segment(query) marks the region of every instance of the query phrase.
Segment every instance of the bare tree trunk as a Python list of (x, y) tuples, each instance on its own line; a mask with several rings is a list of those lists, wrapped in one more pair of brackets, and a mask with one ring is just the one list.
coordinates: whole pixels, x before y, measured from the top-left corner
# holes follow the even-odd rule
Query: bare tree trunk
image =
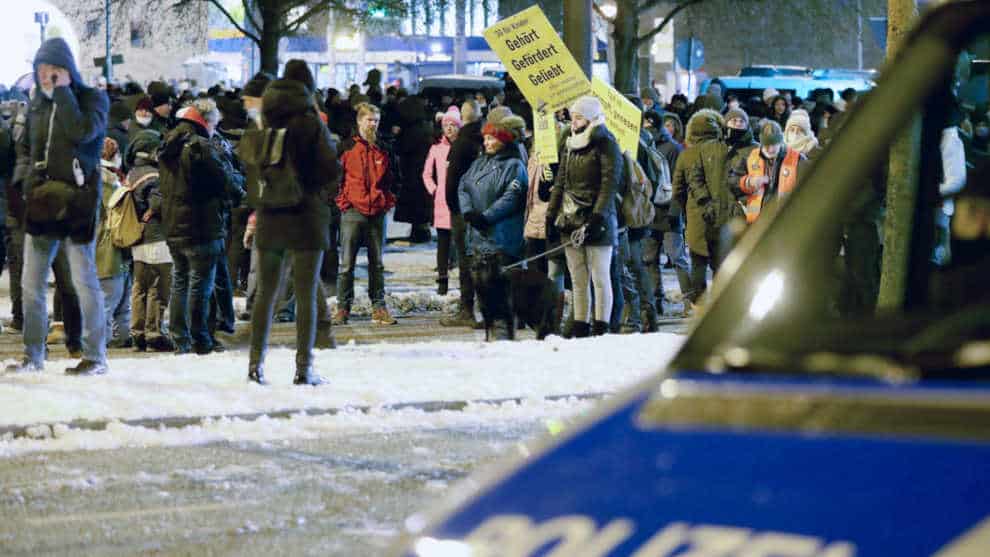
[(638, 92), (639, 70), (639, 40), (639, 20), (636, 11), (637, 0), (617, 0), (616, 5), (616, 15), (614, 19), (612, 35), (615, 53), (615, 69), (613, 77), (613, 85), (615, 89), (623, 93), (634, 93)]
[[(895, 141), (891, 147), (887, 191), (887, 208), (884, 226), (884, 245), (878, 309), (895, 309), (903, 305), (906, 289), (915, 199), (917, 195), (917, 176), (920, 151), (921, 127), (919, 118), (915, 116), (910, 125)], [(888, 21), (887, 54), (888, 60), (893, 59), (901, 49), (917, 13), (916, 0), (888, 0)]]
[(261, 31), (261, 44), (259, 45), (261, 62), (261, 70), (269, 73), (274, 76), (278, 75), (279, 63), (279, 42), (281, 37), (278, 33), (271, 30), (272, 25), (267, 22), (262, 22), (264, 27)]
[(592, 69), (593, 57), (593, 51), (592, 42), (594, 38), (592, 34), (592, 0), (564, 0), (564, 23), (563, 36), (564, 42), (583, 71), (590, 78)]

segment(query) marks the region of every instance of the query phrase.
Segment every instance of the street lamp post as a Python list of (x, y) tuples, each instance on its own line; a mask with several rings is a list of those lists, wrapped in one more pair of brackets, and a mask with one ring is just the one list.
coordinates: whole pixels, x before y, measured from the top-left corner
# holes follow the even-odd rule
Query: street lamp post
[(105, 26), (106, 30), (105, 43), (105, 62), (104, 71), (108, 84), (112, 79), (112, 68), (111, 39), (111, 11), (110, 0), (105, 0)]

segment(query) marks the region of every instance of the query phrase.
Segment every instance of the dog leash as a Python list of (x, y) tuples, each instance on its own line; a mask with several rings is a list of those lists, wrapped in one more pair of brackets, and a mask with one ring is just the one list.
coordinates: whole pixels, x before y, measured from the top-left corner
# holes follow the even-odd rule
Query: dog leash
[(570, 241), (531, 257), (509, 265), (502, 267), (501, 272), (503, 273), (517, 267), (524, 266), (531, 262), (535, 261), (569, 247), (581, 247), (586, 239), (586, 225), (575, 230), (570, 234)]

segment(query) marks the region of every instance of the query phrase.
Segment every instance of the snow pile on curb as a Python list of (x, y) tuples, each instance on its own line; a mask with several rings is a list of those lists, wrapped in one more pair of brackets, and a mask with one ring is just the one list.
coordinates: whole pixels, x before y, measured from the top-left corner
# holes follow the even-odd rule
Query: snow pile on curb
[(57, 425), (47, 438), (0, 440), (0, 457), (9, 457), (35, 452), (90, 450), (106, 450), (129, 447), (183, 446), (228, 441), (250, 441), (259, 442), (294, 439), (313, 439), (327, 436), (363, 433), (392, 433), (410, 429), (450, 428), (467, 429), (473, 428), (486, 429), (501, 425), (544, 421), (549, 431), (571, 421), (594, 406), (596, 402), (571, 400), (549, 401), (540, 400), (498, 405), (472, 404), (462, 411), (425, 412), (413, 409), (390, 411), (373, 411), (367, 414), (357, 411), (343, 412), (339, 414), (315, 416), (295, 415), (287, 419), (272, 419), (264, 417), (251, 421), (232, 419), (211, 420), (199, 426), (155, 429), (128, 426), (114, 421), (103, 431), (74, 430)]
[(266, 373), (272, 385), (263, 387), (246, 382), (247, 353), (243, 350), (205, 356), (166, 356), (156, 359), (123, 359), (111, 361), (109, 374), (98, 377), (73, 378), (62, 373), (71, 361), (50, 361), (43, 373), (0, 376), (0, 426), (71, 422), (77, 419), (100, 420), (245, 414), (291, 409), (319, 408), (372, 407), (404, 402), (485, 400), (515, 397), (541, 399), (550, 395), (613, 392), (661, 369), (680, 346), (683, 337), (667, 334), (613, 335), (591, 339), (505, 342), (489, 344), (477, 342), (437, 342), (409, 345), (347, 345), (335, 351), (317, 351), (316, 370), (331, 382), (320, 388), (293, 387), (294, 350), (272, 349), (267, 360)]

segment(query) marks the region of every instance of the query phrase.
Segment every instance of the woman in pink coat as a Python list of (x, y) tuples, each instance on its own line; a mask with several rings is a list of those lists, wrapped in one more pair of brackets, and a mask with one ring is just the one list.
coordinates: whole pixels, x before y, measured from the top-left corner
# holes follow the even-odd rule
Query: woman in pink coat
[(460, 113), (456, 106), (451, 106), (443, 116), (442, 121), (443, 135), (439, 142), (433, 145), (428, 154), (423, 172), (423, 182), (430, 195), (434, 197), (434, 225), (437, 231), (438, 242), (437, 255), (438, 283), (438, 294), (446, 296), (448, 289), (448, 272), (451, 242), (451, 216), (447, 204), (445, 192), (442, 187), (438, 193), (438, 185), (446, 185), (447, 159), (452, 143), (456, 139), (462, 125)]

